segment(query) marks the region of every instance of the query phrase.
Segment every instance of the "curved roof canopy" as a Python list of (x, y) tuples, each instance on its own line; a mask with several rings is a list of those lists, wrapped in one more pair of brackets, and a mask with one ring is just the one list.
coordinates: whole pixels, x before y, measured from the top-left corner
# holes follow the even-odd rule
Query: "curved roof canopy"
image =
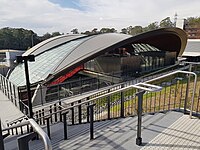
[[(160, 29), (144, 33), (134, 36), (124, 34), (112, 33), (102, 34), (89, 36), (79, 35), (70, 35), (60, 36), (53, 38), (47, 40), (35, 46), (23, 54), (24, 56), (32, 54), (36, 56), (35, 58), (35, 62), (29, 62), (29, 66), (30, 80), (31, 83), (36, 83), (41, 81), (48, 82), (55, 79), (78, 66), (96, 57), (114, 49), (127, 45), (141, 43), (148, 44), (157, 48), (161, 50), (168, 51), (176, 51), (178, 56), (182, 54), (184, 50), (186, 45), (187, 39), (186, 33), (182, 30), (178, 28), (163, 28)], [(13, 83), (19, 86), (25, 85), (24, 68), (22, 64), (19, 64), (12, 72), (9, 78)]]
[(187, 58), (187, 56), (196, 57), (198, 56), (199, 58), (200, 54), (200, 39), (188, 39), (186, 47), (184, 53), (183, 52), (182, 56), (186, 56)]

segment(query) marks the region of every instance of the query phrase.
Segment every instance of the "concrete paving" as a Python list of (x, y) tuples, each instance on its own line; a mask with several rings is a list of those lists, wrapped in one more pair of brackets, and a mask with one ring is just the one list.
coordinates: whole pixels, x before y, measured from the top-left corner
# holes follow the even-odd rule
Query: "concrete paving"
[(175, 122), (152, 140), (143, 148), (140, 150), (177, 150), (181, 149), (190, 150), (200, 150), (200, 119), (197, 118), (189, 119), (190, 118), (186, 115), (185, 115), (181, 117)]
[(1, 90), (0, 91), (0, 116), (2, 123), (2, 128), (5, 128), (7, 125), (7, 123), (21, 117), (25, 115), (5, 96)]

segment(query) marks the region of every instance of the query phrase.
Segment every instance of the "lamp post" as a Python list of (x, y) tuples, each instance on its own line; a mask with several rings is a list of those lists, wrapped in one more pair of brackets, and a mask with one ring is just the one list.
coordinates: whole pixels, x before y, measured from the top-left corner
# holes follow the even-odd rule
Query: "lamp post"
[(33, 118), (33, 112), (32, 108), (31, 95), (30, 85), (29, 76), (28, 65), (28, 61), (32, 62), (35, 61), (35, 56), (33, 55), (29, 55), (27, 56), (17, 56), (17, 63), (22, 63), (24, 62), (25, 73), (26, 81), (27, 94), (28, 98), (29, 116), (31, 118)]

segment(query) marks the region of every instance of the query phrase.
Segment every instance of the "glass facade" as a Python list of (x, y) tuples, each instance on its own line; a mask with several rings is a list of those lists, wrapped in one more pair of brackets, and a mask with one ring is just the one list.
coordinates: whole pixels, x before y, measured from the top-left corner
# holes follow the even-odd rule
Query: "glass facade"
[[(52, 71), (63, 58), (67, 55), (76, 47), (83, 42), (89, 38), (87, 37), (85, 38), (84, 38), (72, 41), (51, 49), (42, 53), (35, 57), (35, 62), (28, 62), (30, 79), (30, 83), (36, 83), (40, 81), (45, 79)], [(25, 81), (24, 64), (19, 64), (13, 71), (10, 76), (9, 79), (11, 82), (18, 86), (23, 86), (26, 84)]]
[(164, 51), (157, 48), (148, 44), (138, 43), (136, 44), (132, 44), (123, 46), (106, 53), (105, 54), (98, 57), (93, 60), (91, 60), (84, 64), (85, 69), (106, 74), (113, 76), (112, 75), (122, 78), (126, 78), (133, 77), (136, 75), (140, 75), (141, 74), (150, 72), (164, 67), (164, 66), (168, 66), (174, 64), (176, 59), (176, 52), (174, 52)]

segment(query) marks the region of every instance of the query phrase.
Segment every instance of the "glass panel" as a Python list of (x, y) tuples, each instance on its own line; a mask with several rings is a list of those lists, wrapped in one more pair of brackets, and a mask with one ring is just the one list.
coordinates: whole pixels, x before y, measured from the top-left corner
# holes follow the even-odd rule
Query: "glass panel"
[[(60, 61), (72, 51), (73, 51), (73, 49), (83, 42), (89, 38), (90, 37), (85, 37), (87, 38), (84, 38), (72, 41), (46, 51), (35, 57), (35, 62), (28, 62), (30, 79), (30, 84), (35, 83), (45, 79), (57, 65)], [(23, 64), (19, 64), (13, 71), (9, 77), (10, 81), (19, 86), (21, 86), (25, 85), (26, 81), (25, 83), (24, 66)]]

